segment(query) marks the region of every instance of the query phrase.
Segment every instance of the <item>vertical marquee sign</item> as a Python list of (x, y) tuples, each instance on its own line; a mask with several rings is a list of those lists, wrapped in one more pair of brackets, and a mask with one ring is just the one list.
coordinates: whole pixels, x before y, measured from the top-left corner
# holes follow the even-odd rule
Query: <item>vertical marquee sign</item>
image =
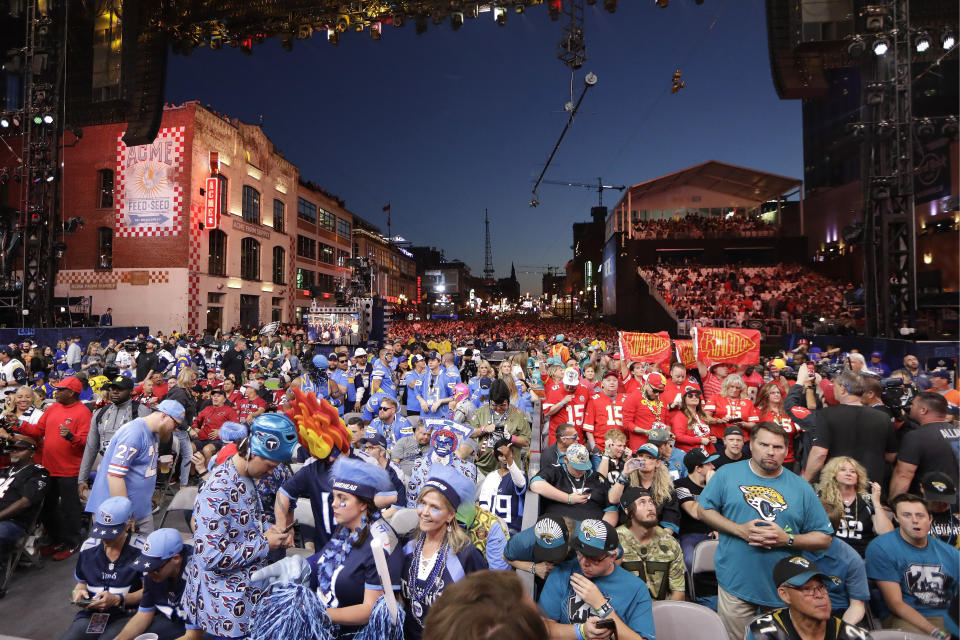
[(217, 176), (206, 178), (205, 193), (204, 220), (204, 225), (206, 229), (215, 229), (219, 228), (220, 222), (221, 200), (221, 182)]
[(184, 128), (180, 127), (162, 128), (152, 144), (128, 147), (122, 141), (122, 132), (118, 138), (117, 147), (115, 237), (154, 237), (179, 235), (182, 229), (183, 207), (183, 192), (180, 184), (184, 149)]

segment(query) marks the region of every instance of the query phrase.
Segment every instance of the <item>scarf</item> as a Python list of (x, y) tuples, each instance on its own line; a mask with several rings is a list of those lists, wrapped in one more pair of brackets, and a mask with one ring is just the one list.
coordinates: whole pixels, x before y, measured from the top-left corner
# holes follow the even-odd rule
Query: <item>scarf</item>
[(347, 557), (353, 549), (353, 544), (358, 538), (362, 527), (352, 532), (345, 527), (339, 527), (329, 542), (325, 545), (321, 554), (317, 561), (319, 567), (318, 584), (317, 590), (321, 593), (329, 593), (334, 572), (343, 565)]

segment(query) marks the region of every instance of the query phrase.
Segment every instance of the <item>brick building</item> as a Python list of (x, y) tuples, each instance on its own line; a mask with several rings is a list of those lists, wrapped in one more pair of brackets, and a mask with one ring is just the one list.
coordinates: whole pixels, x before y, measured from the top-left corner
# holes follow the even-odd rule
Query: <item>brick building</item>
[(389, 241), (377, 227), (358, 217), (354, 217), (353, 242), (353, 255), (358, 258), (368, 258), (374, 266), (370, 288), (371, 293), (380, 296), (390, 303), (404, 305), (416, 300), (417, 292), (416, 283), (417, 273), (415, 261), (411, 252)]
[(352, 247), (353, 214), (344, 208), (343, 201), (311, 182), (301, 180), (297, 182), (295, 274), (295, 319), (301, 321), (304, 313), (308, 312), (314, 297), (321, 307), (335, 305), (335, 294), (339, 285), (347, 285), (351, 276), (350, 260)]
[[(193, 102), (165, 108), (160, 132), (153, 144), (128, 149), (121, 141), (125, 123), (85, 126), (82, 139), (64, 149), (63, 187), (63, 219), (81, 218), (84, 226), (64, 238), (67, 247), (60, 261), (56, 285), (56, 296), (90, 296), (93, 315), (112, 307), (115, 325), (148, 325), (154, 330), (196, 330), (260, 325), (271, 320), (290, 321), (294, 316), (295, 259), (297, 246), (298, 169), (281, 155), (259, 127), (228, 119)], [(221, 196), (218, 206), (206, 201), (207, 180), (216, 169)], [(9, 190), (7, 203), (15, 206), (16, 190)], [(0, 153), (0, 165), (13, 164)], [(219, 214), (219, 220), (208, 219), (208, 214)]]

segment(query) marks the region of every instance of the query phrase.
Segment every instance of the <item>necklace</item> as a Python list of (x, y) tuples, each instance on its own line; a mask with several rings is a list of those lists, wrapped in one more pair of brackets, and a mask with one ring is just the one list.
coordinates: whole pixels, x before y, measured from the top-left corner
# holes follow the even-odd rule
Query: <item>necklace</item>
[(436, 554), (436, 559), (432, 570), (425, 580), (419, 580), (418, 569), (423, 561), (422, 553), (426, 535), (421, 535), (415, 547), (408, 575), (408, 583), (410, 587), (412, 599), (411, 608), (418, 620), (423, 615), (425, 606), (429, 606), (438, 595), (442, 584), (441, 577), (445, 570), (446, 559), (449, 547), (445, 536)]
[(644, 396), (642, 399), (642, 403), (649, 408), (651, 412), (655, 415), (656, 421), (659, 421), (660, 419), (663, 407), (663, 402), (659, 400), (653, 401), (652, 402)]

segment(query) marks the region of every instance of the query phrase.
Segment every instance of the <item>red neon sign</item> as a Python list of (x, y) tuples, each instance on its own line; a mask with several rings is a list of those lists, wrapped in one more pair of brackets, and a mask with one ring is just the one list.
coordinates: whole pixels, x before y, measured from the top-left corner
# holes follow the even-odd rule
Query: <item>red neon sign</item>
[(221, 194), (220, 186), (222, 182), (216, 177), (211, 177), (206, 179), (204, 214), (204, 224), (207, 229), (218, 229), (220, 222)]
[(419, 275), (417, 278), (417, 301), (418, 303), (422, 301), (422, 279)]

